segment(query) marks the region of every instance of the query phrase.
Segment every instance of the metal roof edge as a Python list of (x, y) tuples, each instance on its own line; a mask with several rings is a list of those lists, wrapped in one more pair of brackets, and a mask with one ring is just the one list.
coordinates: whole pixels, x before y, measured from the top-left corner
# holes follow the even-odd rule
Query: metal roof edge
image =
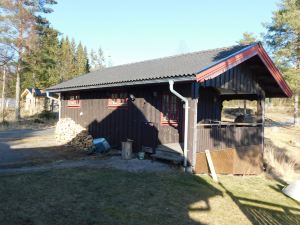
[(198, 74), (206, 70), (207, 70), (212, 67), (235, 56), (257, 45), (260, 45), (260, 42), (256, 42), (254, 43), (249, 45), (245, 45), (245, 48), (243, 48), (240, 50), (232, 54), (217, 61), (203, 68), (195, 73), (196, 74)]
[(175, 81), (175, 82), (194, 81), (196, 81), (196, 79), (195, 75), (188, 75), (190, 76), (178, 77), (167, 77), (162, 79), (158, 79), (140, 80), (127, 82), (127, 81), (115, 83), (101, 84), (85, 86), (76, 86), (64, 88), (48, 89), (45, 90), (50, 93), (55, 93), (71, 91), (95, 89), (98, 89), (111, 87), (130, 86), (137, 85), (163, 83), (169, 83), (167, 82), (171, 79)]

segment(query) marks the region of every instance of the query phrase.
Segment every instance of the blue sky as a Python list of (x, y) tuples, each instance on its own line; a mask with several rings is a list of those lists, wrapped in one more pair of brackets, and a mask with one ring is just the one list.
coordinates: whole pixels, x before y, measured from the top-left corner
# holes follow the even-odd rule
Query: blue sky
[(276, 10), (278, 1), (272, 0), (183, 0), (178, 1), (174, 0), (160, 0), (143, 1), (134, 0), (120, 1), (112, 0), (108, 1), (96, 0), (58, 0), (58, 4), (53, 7), (55, 11), (51, 14), (47, 16), (52, 25), (66, 36), (73, 38), (78, 42), (80, 41), (89, 48), (87, 49), (102, 47), (106, 58), (110, 56), (112, 64), (115, 65), (172, 55), (181, 53), (208, 49), (233, 45), (242, 37), (242, 33), (246, 31), (253, 32), (259, 34), (264, 31), (262, 22), (271, 22), (272, 11)]

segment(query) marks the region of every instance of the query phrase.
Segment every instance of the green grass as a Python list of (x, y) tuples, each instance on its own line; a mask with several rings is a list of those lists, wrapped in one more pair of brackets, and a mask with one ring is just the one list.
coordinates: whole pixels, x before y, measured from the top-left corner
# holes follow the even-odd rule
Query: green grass
[(269, 180), (261, 176), (255, 177), (244, 177), (224, 176), (220, 177), (221, 184), (214, 184), (208, 176), (194, 176), (181, 173), (132, 173), (109, 169), (94, 169), (81, 168), (75, 169), (54, 170), (47, 172), (13, 175), (0, 175), (0, 224), (61, 224), (65, 225), (88, 224), (252, 224), (292, 224), (300, 224), (300, 209), (299, 204), (280, 193), (281, 184), (273, 180)]

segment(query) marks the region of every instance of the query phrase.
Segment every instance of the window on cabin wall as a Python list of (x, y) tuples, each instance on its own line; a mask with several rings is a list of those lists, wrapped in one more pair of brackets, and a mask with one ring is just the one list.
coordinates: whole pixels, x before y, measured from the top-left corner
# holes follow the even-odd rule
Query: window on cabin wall
[(67, 101), (67, 107), (72, 108), (80, 108), (80, 95), (78, 94), (74, 94), (70, 95)]
[(108, 106), (111, 107), (126, 107), (128, 104), (128, 97), (127, 92), (113, 92), (115, 93), (111, 93), (111, 96), (109, 100), (108, 101)]
[(173, 125), (178, 125), (178, 118), (179, 114), (178, 109), (179, 111), (179, 106), (178, 101), (176, 96), (171, 94), (163, 94), (162, 99), (162, 105), (161, 120), (161, 124), (164, 125), (172, 124)]

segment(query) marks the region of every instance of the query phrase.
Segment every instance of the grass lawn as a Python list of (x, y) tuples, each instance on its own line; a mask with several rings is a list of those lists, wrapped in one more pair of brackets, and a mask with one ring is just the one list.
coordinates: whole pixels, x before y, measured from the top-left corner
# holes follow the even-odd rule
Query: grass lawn
[(109, 169), (95, 169), (80, 168), (74, 169), (55, 170), (37, 173), (12, 175), (0, 175), (0, 225), (22, 224), (26, 225), (37, 224), (60, 224), (64, 225), (73, 224), (153, 224), (282, 224), (300, 224), (300, 205), (291, 199), (280, 193), (281, 184), (276, 181), (268, 179), (262, 176), (243, 177), (225, 176), (220, 177), (221, 184), (214, 184), (208, 176), (194, 176), (181, 173), (132, 173)]

